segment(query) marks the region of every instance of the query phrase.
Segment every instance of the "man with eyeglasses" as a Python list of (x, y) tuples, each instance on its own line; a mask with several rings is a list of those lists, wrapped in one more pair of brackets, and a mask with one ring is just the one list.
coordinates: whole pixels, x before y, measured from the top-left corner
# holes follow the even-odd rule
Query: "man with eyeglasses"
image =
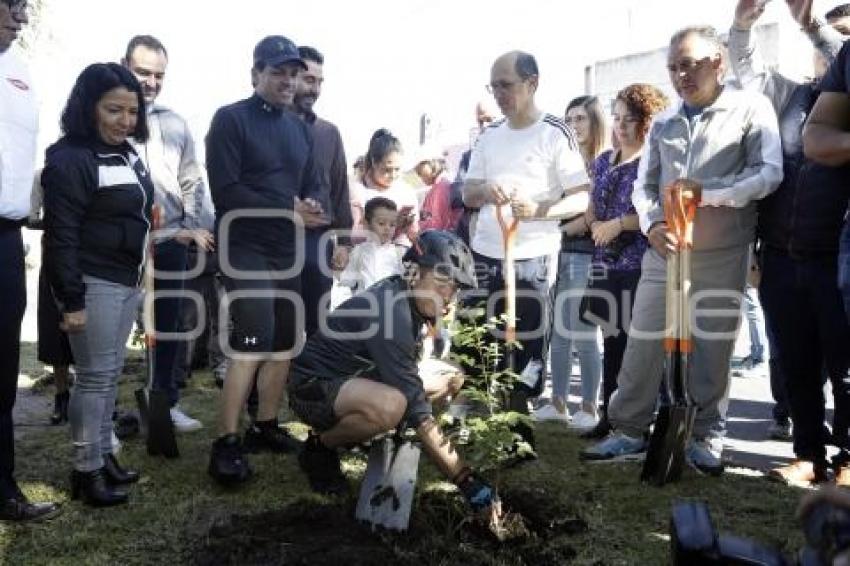
[[(549, 290), (555, 275), (556, 257), (560, 247), (560, 234), (557, 219), (581, 215), (587, 208), (589, 181), (574, 133), (557, 117), (540, 111), (534, 102), (539, 82), (539, 72), (535, 58), (528, 53), (513, 51), (500, 56), (491, 67), (491, 78), (487, 88), (493, 95), (505, 119), (486, 129), (480, 136), (473, 150), (463, 189), (465, 206), (481, 209), (471, 244), (476, 264), (479, 290), (464, 299), (467, 305), (474, 305), (490, 297), (500, 297), (504, 291), (503, 264), (504, 256), (503, 241), (497, 214), (498, 207), (507, 221), (520, 220), (515, 245), (517, 298), (516, 303), (517, 331), (522, 348), (516, 352), (514, 366), (521, 377), (510, 398), (511, 409), (528, 414), (528, 396), (540, 393), (546, 356), (544, 339), (548, 331)], [(496, 316), (504, 310), (503, 299), (496, 303)], [(532, 440), (531, 430), (520, 430), (527, 442)]]
[(786, 430), (791, 428), (787, 418), (792, 417), (795, 461), (770, 471), (770, 477), (796, 485), (826, 480), (827, 470), (824, 427), (825, 401), (821, 393), (824, 367), (831, 382), (835, 408), (831, 441), (841, 450), (832, 460), (838, 485), (850, 486), (850, 385), (846, 380), (848, 364), (847, 345), (850, 341), (850, 327), (841, 308), (842, 300), (837, 281), (839, 241), (849, 190), (846, 171), (805, 160), (802, 141), (804, 123), (820, 93), (818, 82), (844, 42), (850, 5), (837, 6), (826, 14), (827, 25), (811, 15), (812, 0), (788, 0), (789, 11), (815, 46), (814, 80), (800, 83), (767, 68), (761, 60), (750, 30), (764, 10), (756, 0), (738, 0), (729, 45), (733, 70), (744, 87), (766, 94), (778, 115), (782, 140), (784, 178), (777, 191), (760, 202), (757, 232), (760, 250), (758, 257), (762, 275), (759, 292), (764, 310), (771, 351), (771, 387), (775, 400), (773, 429), (780, 427), (784, 416)]
[(676, 239), (666, 225), (661, 192), (674, 181), (685, 178), (702, 196), (694, 222), (690, 296), (694, 330), (694, 353), (688, 395), (697, 408), (693, 434), (686, 451), (687, 461), (700, 472), (716, 475), (722, 473), (722, 438), (725, 424), (720, 406), (729, 385), (729, 365), (740, 320), (740, 311), (749, 258), (749, 247), (755, 235), (757, 201), (774, 191), (782, 179), (782, 158), (776, 116), (768, 100), (760, 94), (723, 87), (724, 63), (722, 43), (713, 27), (687, 27), (672, 36), (668, 52), (668, 69), (673, 86), (683, 101), (658, 115), (651, 124), (632, 197), (642, 229), (652, 246), (645, 254), (633, 309), (629, 338), (618, 380), (618, 389), (610, 399), (608, 416), (614, 429), (606, 439), (582, 451), (582, 459), (614, 461), (638, 457), (646, 448), (645, 434), (654, 415), (664, 360), (663, 340), (665, 327), (666, 255), (675, 252)]
[(16, 397), (20, 350), (20, 332), (26, 304), (26, 287), (24, 253), (21, 229), (28, 215), (34, 173), (38, 122), (37, 105), (28, 71), (24, 63), (9, 50), (28, 21), (27, 0), (0, 0), (0, 161), (3, 165), (0, 169), (0, 264), (4, 272), (0, 280), (0, 359), (0, 519), (17, 522), (51, 518), (61, 511), (56, 503), (31, 503), (14, 480), (14, 436), (12, 415)]

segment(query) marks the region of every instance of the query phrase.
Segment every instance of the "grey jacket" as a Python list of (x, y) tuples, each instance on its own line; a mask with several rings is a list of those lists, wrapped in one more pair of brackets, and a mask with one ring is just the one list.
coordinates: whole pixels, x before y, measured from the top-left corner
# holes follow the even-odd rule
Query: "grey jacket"
[(665, 220), (659, 191), (678, 178), (687, 178), (703, 184), (702, 201), (697, 213), (694, 226), (694, 250), (714, 250), (749, 244), (754, 239), (756, 220), (756, 202), (776, 189), (782, 179), (782, 156), (776, 116), (768, 100), (758, 93), (735, 90), (726, 86), (715, 102), (697, 117), (692, 128), (681, 102), (657, 115), (650, 127), (634, 187), (632, 199), (638, 214), (642, 231), (647, 234), (652, 224)]
[(205, 194), (208, 190), (204, 181), (203, 172), (196, 158), (194, 142), (187, 124), (183, 118), (168, 108), (154, 104), (148, 115), (149, 139), (145, 144), (136, 143), (134, 146), (147, 165), (155, 187), (155, 203), (161, 206), (163, 212), (161, 228), (158, 239), (166, 239), (173, 236), (180, 229), (210, 228), (201, 224), (201, 213)]

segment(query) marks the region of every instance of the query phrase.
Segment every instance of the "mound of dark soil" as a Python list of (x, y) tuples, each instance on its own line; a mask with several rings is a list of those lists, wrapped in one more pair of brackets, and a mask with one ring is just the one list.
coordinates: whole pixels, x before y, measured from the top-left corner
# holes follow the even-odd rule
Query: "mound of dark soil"
[(480, 521), (469, 518), (466, 507), (456, 493), (435, 491), (423, 493), (417, 498), (408, 533), (375, 532), (354, 520), (354, 501), (322, 505), (310, 500), (299, 500), (280, 510), (251, 515), (235, 515), (217, 522), (196, 546), (195, 562), (198, 566), (229, 565), (307, 565), (314, 566), (414, 564), (418, 566), (432, 564), (501, 564), (542, 566), (567, 563), (576, 554), (568, 539), (587, 530), (587, 524), (568, 508), (554, 501), (540, 488), (507, 489), (502, 496), (505, 506), (518, 515), (527, 532), (506, 542), (499, 542)]

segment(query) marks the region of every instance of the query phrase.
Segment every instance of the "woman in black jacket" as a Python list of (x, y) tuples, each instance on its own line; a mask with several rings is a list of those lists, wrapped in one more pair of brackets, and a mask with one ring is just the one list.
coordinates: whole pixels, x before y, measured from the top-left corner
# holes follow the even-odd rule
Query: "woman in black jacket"
[(61, 117), (62, 137), (48, 149), (42, 180), (45, 195), (45, 259), (49, 279), (62, 315), (61, 327), (68, 333), (76, 365), (77, 379), (70, 405), (70, 420), (74, 451), (74, 470), (71, 477), (73, 498), (82, 497), (89, 505), (106, 506), (126, 502), (127, 494), (122, 486), (138, 481), (138, 473), (121, 468), (111, 450), (112, 416), (117, 390), (117, 381), (122, 371), (127, 340), (137, 313), (140, 297), (139, 286), (149, 231), (153, 188), (144, 165), (127, 141), (129, 136), (143, 142), (148, 136), (141, 86), (128, 70), (114, 63), (89, 65), (78, 77)]

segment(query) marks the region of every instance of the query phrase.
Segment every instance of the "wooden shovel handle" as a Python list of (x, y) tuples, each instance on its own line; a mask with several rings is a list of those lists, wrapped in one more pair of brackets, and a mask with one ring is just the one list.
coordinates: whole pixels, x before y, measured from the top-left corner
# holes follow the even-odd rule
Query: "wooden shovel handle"
[(678, 179), (663, 189), (663, 207), (668, 230), (674, 234), (678, 241), (678, 246), (680, 250), (693, 247), (693, 224), (697, 207), (701, 198), (701, 185), (688, 179)]
[(142, 315), (144, 330), (144, 340), (146, 347), (151, 348), (155, 346), (155, 326), (154, 303), (154, 247), (152, 233), (160, 228), (161, 222), (161, 208), (158, 204), (153, 204), (151, 214), (151, 229), (148, 234), (144, 264), (143, 283), (144, 294)]
[(514, 258), (514, 248), (519, 222), (515, 217), (508, 223), (505, 218), (501, 206), (496, 205), (496, 215), (502, 232), (504, 251), (504, 264), (503, 277), (506, 297), (505, 302), (506, 325), (505, 336), (506, 342), (510, 343), (516, 341), (516, 292)]

